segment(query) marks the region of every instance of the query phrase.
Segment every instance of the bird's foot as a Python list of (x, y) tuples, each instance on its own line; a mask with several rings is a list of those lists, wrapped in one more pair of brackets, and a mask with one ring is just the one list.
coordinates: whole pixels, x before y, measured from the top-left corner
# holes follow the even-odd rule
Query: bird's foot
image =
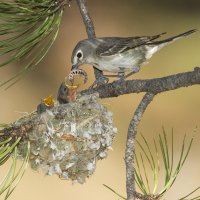
[(96, 80), (94, 82), (90, 87), (90, 89), (93, 88), (97, 87), (101, 85), (107, 84), (109, 82), (109, 78), (108, 78), (102, 74), (98, 76), (96, 76)]
[(91, 89), (92, 88), (99, 87), (97, 86), (103, 85), (109, 82), (109, 80), (104, 74), (103, 76), (103, 72), (100, 70), (94, 67), (94, 72), (96, 80), (94, 82), (89, 88)]
[(117, 77), (120, 78), (116, 81), (121, 82), (126, 80), (124, 79), (126, 79), (130, 76), (138, 72), (140, 69), (138, 66), (137, 68), (136, 68), (132, 71), (126, 75), (125, 74), (124, 72), (119, 72)]
[(108, 77), (112, 78), (110, 77), (114, 78), (125, 79), (126, 77), (124, 72), (118, 72), (118, 74), (112, 75), (114, 74), (110, 75), (111, 74), (107, 75), (105, 75), (103, 76)]
[(134, 74), (138, 72), (139, 72), (140, 68), (139, 66), (137, 67), (136, 67), (132, 70), (134, 71), (132, 71), (126, 75), (124, 79), (125, 79)]
[(117, 77), (119, 78), (119, 81), (124, 81), (126, 77), (125, 73), (123, 72), (119, 72)]

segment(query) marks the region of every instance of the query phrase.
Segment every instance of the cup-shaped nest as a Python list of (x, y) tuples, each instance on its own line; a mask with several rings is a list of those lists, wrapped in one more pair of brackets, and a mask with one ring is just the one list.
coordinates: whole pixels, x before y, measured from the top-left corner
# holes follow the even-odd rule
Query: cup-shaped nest
[(111, 149), (112, 142), (117, 130), (113, 125), (112, 114), (107, 108), (98, 101), (98, 95), (95, 94), (91, 95), (85, 95), (77, 98), (75, 102), (59, 105), (55, 104), (54, 107), (39, 115), (35, 113), (32, 114), (32, 117), (28, 116), (18, 120), (13, 126), (18, 126), (21, 124), (31, 123), (33, 128), (28, 132), (26, 137), (21, 142), (18, 148), (19, 157), (24, 158), (28, 141), (30, 142), (31, 150), (30, 161), (31, 167), (35, 170), (43, 171), (45, 174), (50, 175), (57, 174), (62, 179), (70, 179), (75, 182), (84, 183), (87, 177), (93, 174), (95, 170), (97, 161), (106, 157), (107, 155), (107, 150)]

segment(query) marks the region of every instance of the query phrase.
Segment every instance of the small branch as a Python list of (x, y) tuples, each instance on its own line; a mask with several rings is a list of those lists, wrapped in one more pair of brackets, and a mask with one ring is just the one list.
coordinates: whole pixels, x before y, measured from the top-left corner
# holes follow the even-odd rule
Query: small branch
[(86, 0), (77, 0), (77, 3), (79, 7), (80, 11), (81, 14), (84, 22), (87, 34), (89, 39), (94, 38), (96, 37), (93, 23), (88, 11)]
[(148, 92), (156, 94), (159, 93), (163, 92), (177, 89), (182, 87), (186, 87), (194, 85), (199, 85), (200, 83), (200, 67), (195, 67), (194, 71), (182, 73), (177, 74), (165, 77), (153, 79), (137, 80), (115, 81), (111, 83), (99, 86), (93, 89), (89, 89), (82, 91), (82, 94), (91, 94), (95, 92), (99, 93), (100, 98), (104, 98), (117, 97), (121, 95), (133, 93)]
[(147, 107), (153, 99), (155, 95), (156, 94), (150, 93), (146, 93), (138, 106), (131, 121), (129, 125), (127, 138), (126, 147), (125, 157), (126, 169), (126, 184), (127, 196), (127, 200), (132, 200), (136, 198), (145, 199), (146, 199), (146, 196), (143, 197), (142, 195), (137, 193), (135, 189), (135, 184), (134, 165), (134, 160), (135, 144), (134, 146), (138, 126), (143, 114), (145, 111)]

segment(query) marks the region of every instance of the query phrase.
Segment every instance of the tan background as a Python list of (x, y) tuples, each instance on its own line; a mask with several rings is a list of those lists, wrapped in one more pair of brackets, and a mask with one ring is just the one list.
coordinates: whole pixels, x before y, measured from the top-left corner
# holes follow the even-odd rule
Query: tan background
[[(57, 199), (62, 200), (76, 199), (87, 200), (91, 199), (100, 200), (113, 200), (119, 198), (101, 185), (106, 184), (113, 188), (121, 194), (125, 196), (125, 166), (123, 161), (127, 129), (129, 122), (138, 103), (143, 94), (134, 94), (111, 99), (106, 99), (101, 101), (114, 113), (114, 122), (119, 131), (113, 145), (114, 151), (110, 151), (107, 159), (99, 162), (95, 174), (83, 185), (76, 184), (74, 185), (69, 181), (61, 181), (56, 176), (48, 177), (28, 169), (25, 175), (10, 200), (47, 200), (53, 200)], [(97, 36), (126, 36), (156, 34), (167, 31), (169, 36), (177, 34), (188, 30), (194, 28), (200, 29), (200, 4), (198, 0), (172, 0), (168, 1), (152, 0), (88, 0), (91, 15), (94, 20)], [(58, 38), (48, 55), (36, 69), (7, 91), (1, 91), (0, 96), (0, 122), (9, 123), (21, 116), (21, 112), (30, 112), (34, 110), (42, 97), (52, 94), (56, 95), (56, 92), (61, 82), (68, 73), (70, 69), (70, 58), (73, 48), (78, 41), (86, 37), (84, 26), (75, 2), (73, 2), (70, 8), (66, 8)], [(180, 150), (180, 141), (184, 133), (191, 135), (194, 128), (200, 125), (200, 99), (199, 86), (192, 87), (164, 93), (157, 96), (147, 110), (140, 125), (139, 129), (149, 140), (161, 133), (163, 125), (169, 134), (172, 128), (174, 128), (175, 135), (175, 141), (178, 145), (176, 151)], [(149, 64), (145, 65), (139, 73), (131, 78), (149, 78), (160, 77), (181, 72), (193, 70), (194, 67), (200, 65), (200, 32), (187, 38), (178, 41), (166, 47), (159, 52), (150, 60)], [(196, 187), (200, 185), (200, 160), (199, 156), (200, 148), (199, 128), (190, 156), (185, 165), (179, 177), (171, 190), (166, 195), (165, 199), (176, 199), (186, 194)], [(11, 66), (6, 69), (1, 69), (0, 74), (0, 81), (5, 80), (17, 71), (17, 66)], [(83, 68), (89, 73), (89, 80), (86, 86), (82, 87), (81, 89), (87, 88), (94, 79), (92, 72), (92, 68), (88, 66)], [(4, 173), (5, 167), (0, 172), (0, 176)]]

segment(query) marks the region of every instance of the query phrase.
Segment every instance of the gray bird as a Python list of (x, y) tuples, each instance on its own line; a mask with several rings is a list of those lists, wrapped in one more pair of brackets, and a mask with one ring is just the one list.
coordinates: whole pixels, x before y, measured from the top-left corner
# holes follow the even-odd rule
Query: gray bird
[[(126, 78), (134, 73), (138, 72), (140, 70), (140, 66), (146, 62), (146, 61), (152, 57), (152, 55), (166, 45), (178, 39), (194, 33), (197, 30), (190, 30), (181, 34), (162, 40), (155, 40), (161, 37), (164, 33), (152, 36), (126, 37), (128, 38), (116, 37), (107, 37), (88, 39), (83, 40), (79, 42), (74, 49), (72, 55), (71, 59), (72, 65), (72, 69), (77, 69), (80, 65), (85, 64), (91, 64), (100, 71), (104, 71), (118, 73), (118, 77), (122, 79)], [(125, 72), (130, 71), (130, 73), (125, 76)]]

